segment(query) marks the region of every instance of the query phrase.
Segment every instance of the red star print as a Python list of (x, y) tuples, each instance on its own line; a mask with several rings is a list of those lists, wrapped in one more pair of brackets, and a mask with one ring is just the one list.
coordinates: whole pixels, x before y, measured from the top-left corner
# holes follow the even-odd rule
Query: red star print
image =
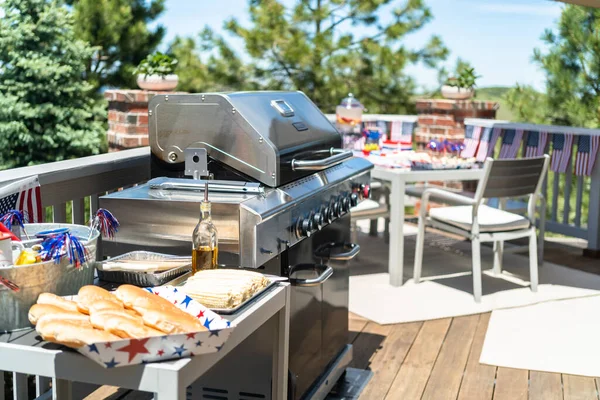
[(204, 316), (204, 312), (202, 309), (202, 312), (201, 310), (197, 316), (197, 318), (200, 318)]
[(154, 294), (158, 296), (160, 294), (158, 292), (154, 292)]
[(197, 333), (190, 333), (186, 334), (186, 339), (192, 339), (192, 341), (195, 337), (195, 334)]
[(159, 350), (157, 353), (158, 356), (161, 356), (165, 353), (164, 352), (163, 350)]
[(176, 305), (177, 304), (177, 300), (175, 300), (173, 304)]
[(106, 343), (104, 344), (105, 348), (112, 348), (112, 343), (108, 342), (110, 343)]
[(135, 339), (130, 339), (130, 343), (126, 346), (116, 350), (118, 351), (125, 352), (129, 353), (129, 358), (128, 362), (130, 362), (134, 359), (137, 354), (150, 354), (148, 350), (145, 346), (145, 343), (150, 339), (148, 338), (139, 340)]

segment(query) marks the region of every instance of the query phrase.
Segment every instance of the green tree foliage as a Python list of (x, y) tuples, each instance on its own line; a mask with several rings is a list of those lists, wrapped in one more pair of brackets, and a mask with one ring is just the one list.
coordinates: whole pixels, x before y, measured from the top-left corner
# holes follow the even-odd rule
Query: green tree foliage
[(537, 124), (551, 124), (552, 122), (549, 117), (550, 114), (546, 95), (537, 91), (531, 86), (517, 84), (515, 87), (511, 88), (504, 94), (503, 98), (510, 109), (514, 120), (519, 121)]
[(189, 78), (181, 79), (183, 87), (192, 87), (198, 92), (215, 83), (239, 89), (303, 90), (324, 112), (332, 112), (349, 91), (354, 93), (371, 112), (400, 113), (413, 111), (416, 82), (404, 72), (406, 66), (418, 63), (428, 67), (435, 67), (439, 61), (445, 59), (448, 53), (440, 38), (434, 35), (423, 49), (413, 49), (405, 43), (406, 36), (418, 30), (432, 19), (431, 13), (422, 0), (408, 0), (395, 9), (390, 8), (400, 2), (389, 0), (297, 0), (290, 9), (279, 0), (249, 0), (250, 26), (242, 26), (235, 18), (225, 22), (225, 30), (244, 41), (248, 64), (235, 54), (227, 42), (207, 28), (202, 32), (198, 49), (209, 57), (203, 63), (205, 70), (198, 64), (198, 78), (204, 70), (208, 78), (197, 79), (198, 86), (189, 84)]
[(67, 0), (73, 7), (75, 22), (75, 30), (77, 37), (95, 46), (96, 50), (86, 66), (85, 75), (86, 79), (92, 83), (95, 89), (105, 86), (122, 87), (136, 87), (135, 78), (133, 70), (146, 56), (154, 51), (164, 37), (165, 30), (161, 25), (152, 30), (148, 29), (148, 24), (156, 19), (164, 10), (164, 0)]
[(97, 113), (106, 113), (90, 96), (91, 86), (82, 78), (86, 63), (94, 51), (86, 42), (78, 39), (74, 32), (72, 19), (67, 9), (57, 0), (5, 0), (1, 5), (5, 15), (0, 21), (0, 168), (9, 168), (85, 156), (100, 153), (104, 146), (105, 131)]
[(541, 38), (548, 50), (534, 49), (533, 60), (544, 70), (546, 77), (546, 96), (538, 95), (532, 88), (525, 86), (518, 86), (510, 92), (507, 99), (519, 110), (520, 118), (533, 122), (543, 121), (555, 124), (588, 127), (597, 127), (600, 123), (598, 113), (600, 102), (600, 35), (600, 9), (569, 5), (565, 6), (555, 29), (547, 29)]

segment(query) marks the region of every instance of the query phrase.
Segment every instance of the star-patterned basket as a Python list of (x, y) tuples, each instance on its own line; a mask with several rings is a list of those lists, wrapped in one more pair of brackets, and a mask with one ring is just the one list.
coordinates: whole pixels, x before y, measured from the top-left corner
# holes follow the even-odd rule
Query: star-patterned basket
[(217, 352), (221, 350), (234, 328), (231, 322), (210, 310), (172, 286), (145, 288), (150, 292), (165, 298), (187, 313), (198, 317), (203, 324), (208, 330), (200, 332), (160, 336), (141, 339), (126, 339), (110, 342), (96, 343), (78, 348), (79, 352), (106, 368), (120, 367), (124, 366), (182, 358)]

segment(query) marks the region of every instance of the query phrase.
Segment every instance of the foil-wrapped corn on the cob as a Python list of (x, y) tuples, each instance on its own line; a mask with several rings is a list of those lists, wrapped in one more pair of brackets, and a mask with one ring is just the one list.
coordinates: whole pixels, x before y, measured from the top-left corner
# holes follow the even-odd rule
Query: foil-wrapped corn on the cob
[(226, 309), (236, 307), (251, 297), (257, 292), (265, 287), (269, 284), (269, 280), (261, 274), (256, 272), (242, 270), (220, 269), (213, 270), (203, 270), (198, 272), (188, 279), (182, 290), (195, 300), (210, 308)]

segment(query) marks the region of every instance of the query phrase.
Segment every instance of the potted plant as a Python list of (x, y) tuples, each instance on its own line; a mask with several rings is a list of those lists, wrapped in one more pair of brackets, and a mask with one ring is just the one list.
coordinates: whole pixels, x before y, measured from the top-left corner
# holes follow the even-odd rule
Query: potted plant
[(474, 88), (476, 85), (476, 80), (481, 77), (476, 75), (473, 68), (465, 67), (459, 73), (457, 77), (451, 77), (447, 79), (445, 84), (441, 88), (441, 92), (443, 97), (448, 99), (463, 100), (473, 97), (475, 93)]
[(178, 83), (178, 76), (174, 73), (177, 60), (170, 56), (157, 51), (155, 54), (148, 55), (146, 59), (142, 60), (134, 71), (137, 76), (137, 83), (140, 88), (145, 90), (166, 91), (174, 90)]

